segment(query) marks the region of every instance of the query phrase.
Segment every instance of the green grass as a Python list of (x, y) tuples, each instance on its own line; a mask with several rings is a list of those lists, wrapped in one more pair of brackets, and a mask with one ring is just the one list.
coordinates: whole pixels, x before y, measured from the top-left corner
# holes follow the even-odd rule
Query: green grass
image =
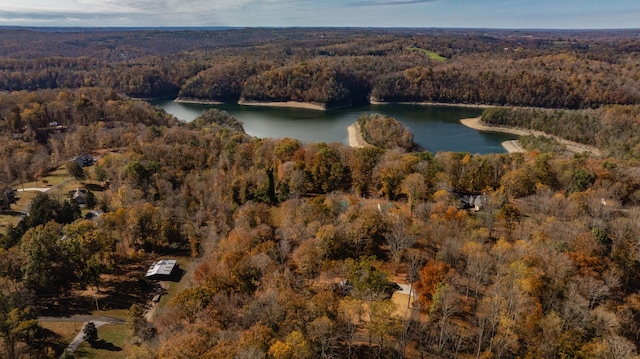
[(447, 62), (447, 59), (444, 57), (435, 52), (428, 50), (415, 47), (408, 47), (407, 49), (411, 51), (417, 51), (427, 56), (432, 60), (440, 62)]
[(125, 324), (107, 324), (98, 328), (98, 343), (93, 347), (86, 342), (84, 342), (76, 349), (75, 358), (113, 359), (126, 358), (126, 347), (131, 339), (131, 331), (127, 328)]

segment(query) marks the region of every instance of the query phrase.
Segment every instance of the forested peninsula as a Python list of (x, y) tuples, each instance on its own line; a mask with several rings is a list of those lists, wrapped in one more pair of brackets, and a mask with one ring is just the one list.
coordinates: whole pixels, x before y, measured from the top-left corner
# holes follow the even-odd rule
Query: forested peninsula
[[(264, 29), (208, 30), (0, 29), (0, 356), (11, 358), (456, 358), (637, 358), (640, 341), (640, 139), (640, 42), (635, 31), (547, 31), (404, 29)], [(431, 153), (415, 147), (410, 130), (383, 114), (363, 114), (354, 125), (367, 146), (304, 142), (289, 138), (259, 138), (246, 135), (242, 122), (215, 108), (186, 124), (142, 99), (158, 97), (207, 102), (302, 103), (329, 109), (371, 101), (486, 105), (481, 121), (488, 126), (521, 128), (596, 147), (602, 152), (567, 153), (561, 141), (533, 135), (520, 137), (526, 152), (509, 154)], [(175, 262), (170, 274), (158, 275), (158, 267)]]

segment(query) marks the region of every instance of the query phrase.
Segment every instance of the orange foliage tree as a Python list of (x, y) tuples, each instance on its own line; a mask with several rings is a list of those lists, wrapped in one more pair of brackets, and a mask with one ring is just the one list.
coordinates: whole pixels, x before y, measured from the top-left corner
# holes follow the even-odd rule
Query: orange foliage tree
[(428, 310), (432, 303), (434, 294), (435, 294), (439, 284), (444, 283), (454, 270), (446, 263), (438, 261), (430, 261), (420, 270), (419, 275), (420, 279), (414, 285), (415, 290), (418, 295), (418, 300), (420, 305), (424, 310)]

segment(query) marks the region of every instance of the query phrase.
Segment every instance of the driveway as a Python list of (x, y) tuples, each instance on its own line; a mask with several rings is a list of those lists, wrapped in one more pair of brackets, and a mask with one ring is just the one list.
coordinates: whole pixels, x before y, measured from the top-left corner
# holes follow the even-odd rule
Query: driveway
[(124, 323), (125, 321), (121, 319), (104, 316), (82, 315), (76, 315), (78, 316), (62, 317), (54, 317), (48, 316), (38, 317), (38, 322), (80, 322), (84, 323), (82, 327), (76, 336), (71, 342), (65, 350), (69, 353), (73, 353), (84, 340), (84, 329), (88, 322), (93, 322), (97, 328), (106, 324), (111, 324)]
[(45, 192), (49, 191), (51, 187), (47, 187), (43, 188), (35, 187), (37, 188), (20, 188), (16, 190), (19, 192), (36, 191), (41, 192)]

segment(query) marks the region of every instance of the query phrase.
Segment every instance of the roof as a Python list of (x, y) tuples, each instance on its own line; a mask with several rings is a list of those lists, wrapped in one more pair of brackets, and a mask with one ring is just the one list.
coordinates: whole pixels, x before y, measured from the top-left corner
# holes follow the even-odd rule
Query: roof
[(145, 276), (147, 277), (156, 276), (154, 275), (170, 276), (176, 264), (176, 259), (170, 259), (168, 260), (162, 260), (152, 263)]
[(92, 156), (86, 153), (84, 153), (80, 155), (73, 158), (72, 161), (76, 162), (77, 163), (81, 166), (83, 167), (87, 167), (92, 165), (96, 162), (95, 161)]

